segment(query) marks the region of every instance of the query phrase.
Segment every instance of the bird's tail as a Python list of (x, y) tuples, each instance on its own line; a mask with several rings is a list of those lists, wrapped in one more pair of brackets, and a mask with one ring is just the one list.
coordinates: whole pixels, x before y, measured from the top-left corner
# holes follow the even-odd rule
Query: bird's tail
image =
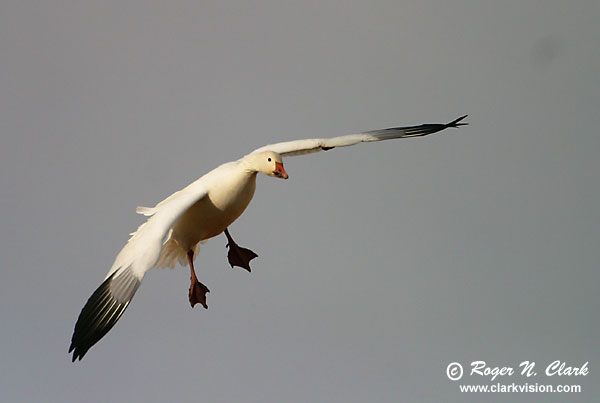
[[(187, 257), (187, 251), (183, 249), (175, 239), (169, 237), (162, 246), (158, 260), (154, 267), (161, 268), (169, 268), (173, 269), (178, 263), (182, 266), (186, 266), (188, 264)], [(206, 242), (201, 240), (194, 248), (194, 256), (199, 254), (200, 244)]]
[(129, 304), (141, 283), (141, 279), (135, 276), (130, 268), (117, 270), (107, 278), (96, 290), (88, 300), (82, 310), (77, 320), (69, 349), (69, 353), (73, 352), (72, 361), (81, 360), (90, 348), (95, 344), (114, 326)]
[(174, 268), (178, 262), (183, 266), (187, 264), (187, 256), (185, 251), (179, 245), (175, 239), (169, 238), (163, 245), (157, 262), (154, 267), (161, 268)]

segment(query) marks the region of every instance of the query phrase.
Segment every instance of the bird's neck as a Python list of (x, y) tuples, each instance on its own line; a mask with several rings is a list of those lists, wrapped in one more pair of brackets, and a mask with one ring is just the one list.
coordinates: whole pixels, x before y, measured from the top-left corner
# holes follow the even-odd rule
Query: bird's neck
[(254, 176), (255, 178), (259, 170), (256, 169), (256, 165), (254, 162), (254, 156), (247, 156), (239, 161), (239, 162), (243, 169), (244, 174), (250, 177)]

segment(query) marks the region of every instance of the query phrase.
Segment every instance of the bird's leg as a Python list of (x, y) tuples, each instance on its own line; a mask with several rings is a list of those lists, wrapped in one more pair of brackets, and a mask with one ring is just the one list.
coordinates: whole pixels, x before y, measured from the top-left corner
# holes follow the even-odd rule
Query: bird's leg
[(224, 231), (228, 241), (227, 245), (225, 246), (229, 248), (227, 257), (231, 267), (238, 266), (245, 269), (251, 273), (250, 261), (259, 256), (251, 250), (244, 248), (240, 247), (233, 239), (230, 234), (227, 228)]
[(188, 262), (190, 267), (191, 279), (190, 277), (191, 283), (189, 291), (189, 300), (192, 307), (197, 303), (201, 303), (205, 309), (209, 309), (206, 302), (206, 293), (211, 291), (203, 284), (199, 282), (196, 276), (193, 264), (194, 253), (192, 249), (187, 252)]

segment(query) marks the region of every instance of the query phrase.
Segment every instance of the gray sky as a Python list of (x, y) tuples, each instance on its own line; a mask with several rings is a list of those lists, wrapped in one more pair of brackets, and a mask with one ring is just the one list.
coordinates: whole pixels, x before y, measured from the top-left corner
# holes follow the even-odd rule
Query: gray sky
[[(0, 10), (0, 172), (2, 280), (0, 284), (0, 391), (3, 401), (57, 401), (364, 402), (498, 400), (588, 401), (598, 394), (600, 354), (598, 344), (600, 215), (599, 211), (600, 91), (600, 7), (598, 1), (536, 1), (226, 2), (93, 2), (74, 3), (3, 1)], [(142, 217), (134, 213), (136, 205), (152, 205), (224, 161), (233, 160), (264, 144), (309, 137), (326, 137), (391, 126), (449, 121), (468, 112), (470, 127), (430, 137), (364, 145), (285, 160), (289, 181), (260, 177), (254, 202), (230, 230), (239, 244), (258, 252), (251, 275), (227, 264), (224, 235), (207, 242), (196, 262), (201, 280), (210, 287), (209, 310), (191, 309), (187, 300), (188, 268), (150, 272), (119, 324), (79, 362), (72, 365), (67, 350), (77, 315)], [(589, 360), (590, 375), (576, 378), (539, 377), (529, 383), (582, 384), (583, 394), (461, 395), (458, 384), (487, 383), (475, 377), (452, 383), (445, 374), (448, 363), (485, 360), (492, 366), (517, 366), (523, 360), (534, 360), (540, 368), (557, 359), (578, 366)], [(516, 376), (502, 381), (524, 383), (526, 379)]]

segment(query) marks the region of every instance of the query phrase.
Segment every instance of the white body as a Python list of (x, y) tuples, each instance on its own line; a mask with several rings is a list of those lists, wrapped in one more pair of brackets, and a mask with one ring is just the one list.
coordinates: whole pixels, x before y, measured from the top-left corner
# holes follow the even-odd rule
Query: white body
[[(281, 162), (281, 157), (271, 151), (247, 156), (237, 161), (226, 163), (214, 169), (183, 189), (175, 193), (152, 208), (138, 207), (136, 212), (149, 216), (149, 220), (140, 226), (116, 258), (106, 278), (117, 270), (130, 266), (134, 274), (141, 279), (146, 271), (153, 267), (174, 267), (178, 262), (183, 265), (187, 265), (187, 253), (190, 249), (195, 252), (199, 243), (220, 234), (244, 212), (254, 195), (259, 164), (255, 161), (270, 158)], [(272, 170), (270, 166), (265, 171)]]
[[(257, 173), (238, 169), (239, 162), (232, 162), (221, 166), (210, 172), (197, 181), (211, 189), (206, 196), (197, 201), (182, 214), (175, 222), (162, 249), (156, 266), (173, 268), (177, 262), (185, 266), (187, 264), (186, 254), (189, 249), (196, 252), (198, 244), (220, 234), (243, 213), (251, 201), (255, 191)], [(213, 182), (214, 186), (207, 186)]]

